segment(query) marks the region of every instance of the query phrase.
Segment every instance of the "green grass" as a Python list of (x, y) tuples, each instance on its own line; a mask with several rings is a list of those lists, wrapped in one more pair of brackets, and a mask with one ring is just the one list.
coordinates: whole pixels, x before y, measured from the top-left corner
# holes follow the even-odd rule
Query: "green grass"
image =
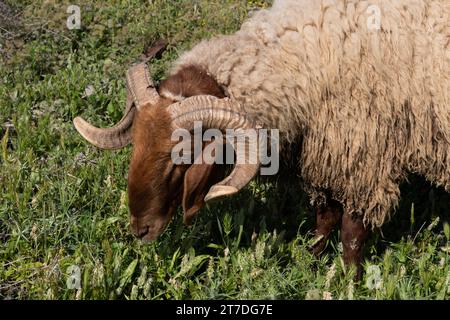
[[(57, 1), (6, 1), (22, 13), (22, 22), (14, 28), (15, 39), (0, 38), (5, 53), (0, 68), (0, 298), (41, 299), (310, 299), (324, 298), (343, 299), (450, 299), (450, 233), (449, 226), (450, 196), (415, 177), (402, 187), (403, 200), (393, 221), (375, 233), (366, 250), (365, 277), (360, 284), (353, 284), (353, 271), (344, 269), (338, 235), (334, 235), (324, 256), (318, 260), (307, 251), (314, 224), (312, 210), (300, 189), (293, 184), (254, 182), (238, 196), (204, 209), (192, 228), (183, 227), (180, 213), (156, 243), (144, 245), (134, 239), (129, 231), (126, 180), (130, 148), (117, 152), (100, 151), (84, 142), (73, 128), (71, 120), (80, 114), (98, 125), (108, 126), (120, 119), (125, 99), (124, 71), (139, 57), (145, 46), (162, 37), (170, 41), (169, 48), (160, 61), (153, 63), (151, 69), (157, 79), (162, 79), (174, 59), (201, 39), (217, 34), (234, 32), (250, 11), (259, 6), (268, 6), (270, 1), (208, 0), (146, 1), (110, 1), (104, 5), (92, 0), (81, 1), (82, 29), (70, 31), (66, 29), (67, 5)], [(71, 266), (78, 266), (81, 276), (80, 289), (72, 289), (69, 282)], [(89, 85), (95, 90), (88, 98), (83, 94)], [(380, 277), (374, 280), (374, 266), (379, 267)]]

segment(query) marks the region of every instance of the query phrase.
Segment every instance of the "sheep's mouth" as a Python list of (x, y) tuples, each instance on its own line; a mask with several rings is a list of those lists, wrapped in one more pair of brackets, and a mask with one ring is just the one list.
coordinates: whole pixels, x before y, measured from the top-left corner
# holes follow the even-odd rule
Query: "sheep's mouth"
[(138, 235), (139, 240), (146, 244), (154, 242), (159, 236), (159, 234), (156, 234), (152, 232), (151, 233), (148, 227), (147, 227), (145, 232), (142, 232), (144, 233)]
[(166, 228), (168, 223), (157, 229), (148, 227), (144, 228), (136, 237), (141, 241), (146, 244), (151, 243), (157, 240), (160, 235), (164, 232)]
[(156, 218), (150, 223), (147, 224), (135, 233), (136, 238), (137, 238), (144, 243), (150, 243), (156, 241), (161, 234), (166, 230), (168, 225), (171, 221), (175, 210), (170, 208), (166, 215), (162, 217)]

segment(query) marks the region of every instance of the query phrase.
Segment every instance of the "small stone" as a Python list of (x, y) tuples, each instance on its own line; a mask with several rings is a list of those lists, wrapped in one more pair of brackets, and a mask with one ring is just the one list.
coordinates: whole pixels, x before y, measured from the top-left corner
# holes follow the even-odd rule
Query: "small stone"
[(88, 85), (85, 89), (84, 94), (82, 98), (86, 98), (91, 96), (95, 93), (95, 89), (93, 85)]

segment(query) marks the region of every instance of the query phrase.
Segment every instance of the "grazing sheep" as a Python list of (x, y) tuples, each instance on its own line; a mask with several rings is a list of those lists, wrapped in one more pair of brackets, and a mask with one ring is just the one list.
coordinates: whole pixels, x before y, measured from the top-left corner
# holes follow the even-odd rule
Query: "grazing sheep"
[[(245, 128), (259, 123), (265, 128), (280, 130), (283, 154), (289, 154), (291, 144), (301, 144), (301, 151), (298, 157), (299, 175), (314, 204), (318, 206), (318, 235), (325, 238), (342, 217), (342, 236), (345, 262), (359, 264), (361, 260), (361, 250), (369, 229), (382, 226), (399, 202), (399, 185), (410, 171), (424, 176), (431, 182), (450, 191), (450, 2), (446, 0), (378, 0), (368, 1), (346, 0), (276, 0), (272, 8), (259, 11), (234, 34), (203, 41), (178, 59), (168, 79), (147, 100), (136, 113), (133, 132), (134, 150), (129, 179), (130, 207), (134, 232), (147, 239), (154, 239), (168, 222), (175, 206), (189, 187), (189, 170), (197, 169), (172, 167), (168, 155), (173, 144), (169, 139), (171, 131), (178, 127), (192, 128), (192, 120), (203, 120), (220, 128), (234, 127), (240, 122)], [(207, 200), (234, 194), (247, 184), (258, 172), (258, 165), (237, 166), (229, 178), (211, 187)], [(203, 195), (214, 182), (207, 181), (215, 169), (209, 168), (197, 175), (201, 181), (193, 182), (195, 203), (190, 209), (189, 219), (203, 204)], [(77, 119), (76, 126), (88, 140), (101, 147), (97, 137), (105, 132)], [(172, 194), (172, 198), (156, 197), (163, 190), (179, 190)], [(130, 134), (115, 146), (121, 147), (132, 140)], [(379, 18), (380, 25), (370, 23)], [(149, 138), (156, 134), (159, 141)], [(131, 127), (132, 115), (126, 127)], [(174, 123), (181, 117), (185, 122)]]

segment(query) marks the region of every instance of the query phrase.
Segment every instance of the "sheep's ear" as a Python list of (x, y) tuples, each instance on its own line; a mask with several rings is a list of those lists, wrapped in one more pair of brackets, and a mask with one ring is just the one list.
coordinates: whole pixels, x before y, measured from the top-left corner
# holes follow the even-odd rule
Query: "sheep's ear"
[(220, 170), (218, 165), (204, 164), (195, 164), (190, 166), (190, 167), (186, 172), (184, 180), (183, 196), (182, 203), (184, 215), (184, 222), (186, 225), (190, 225), (195, 215), (205, 204), (204, 199), (209, 190), (212, 185), (220, 180), (219, 174)]

